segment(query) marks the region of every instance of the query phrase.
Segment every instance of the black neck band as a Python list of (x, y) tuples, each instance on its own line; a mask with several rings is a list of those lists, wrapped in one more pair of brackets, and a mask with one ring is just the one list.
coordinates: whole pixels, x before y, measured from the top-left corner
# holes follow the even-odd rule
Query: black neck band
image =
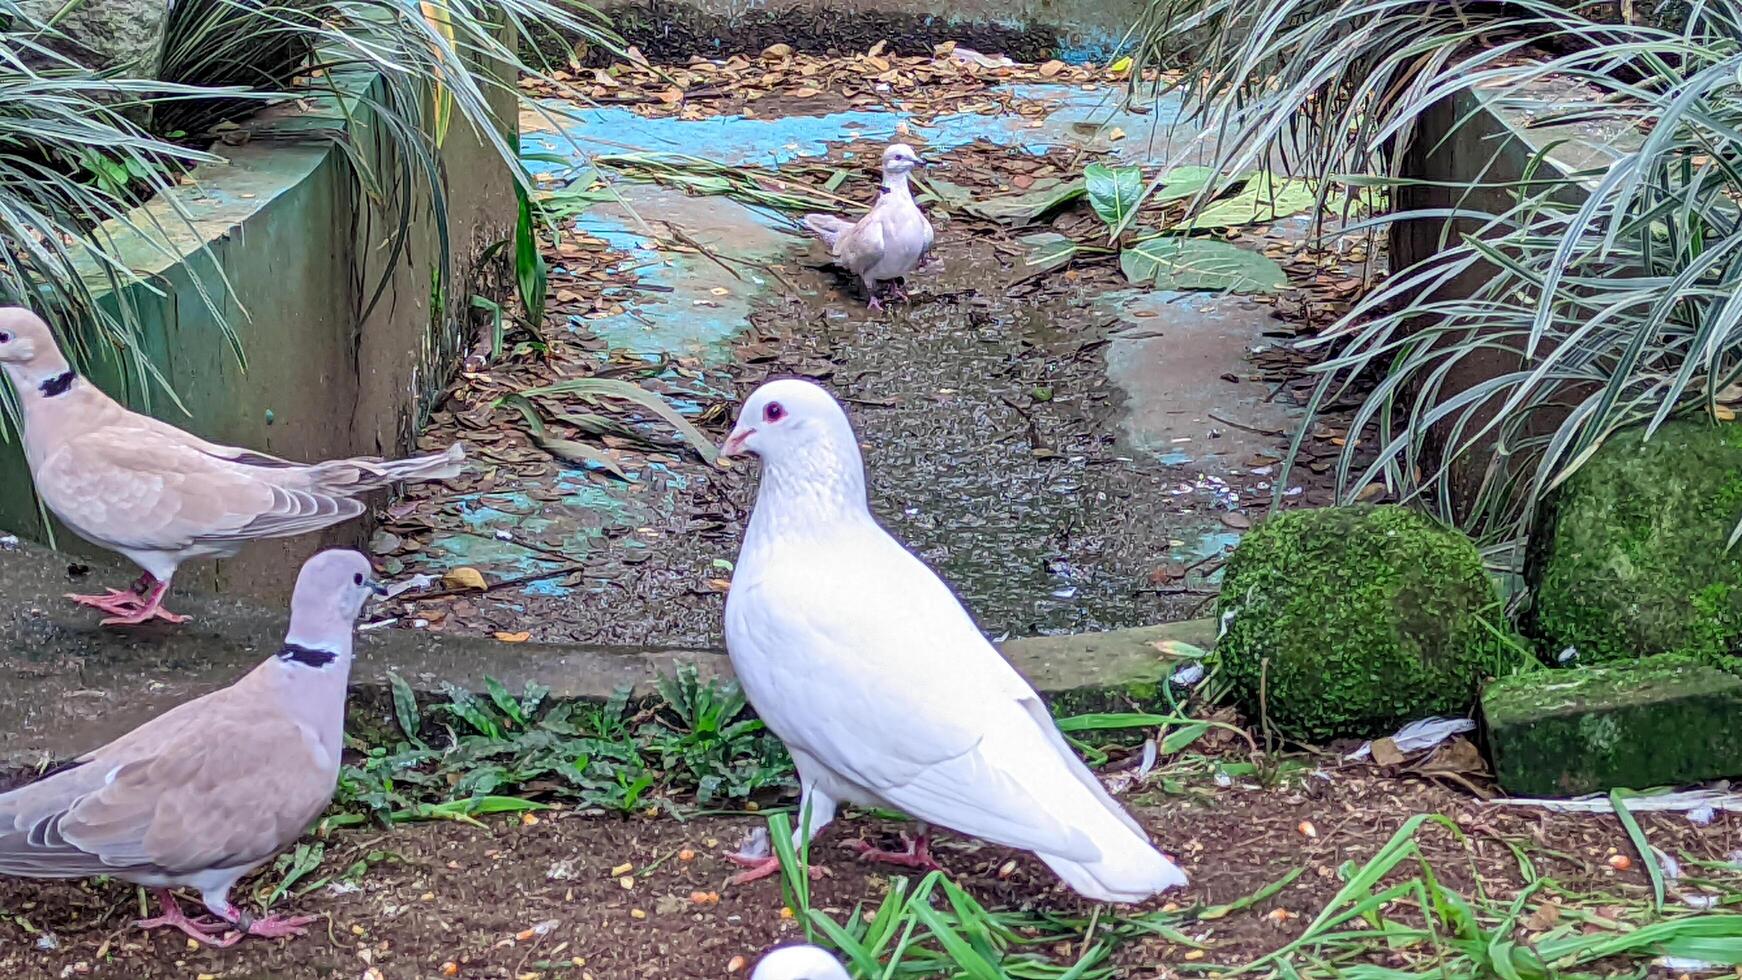
[(316, 668), (322, 668), (332, 663), (339, 655), (333, 651), (305, 647), (295, 644), (287, 643), (277, 655), (281, 659)]
[(61, 374), (45, 380), (40, 384), (39, 389), (44, 397), (54, 397), (65, 393), (71, 386), (78, 376), (70, 369)]

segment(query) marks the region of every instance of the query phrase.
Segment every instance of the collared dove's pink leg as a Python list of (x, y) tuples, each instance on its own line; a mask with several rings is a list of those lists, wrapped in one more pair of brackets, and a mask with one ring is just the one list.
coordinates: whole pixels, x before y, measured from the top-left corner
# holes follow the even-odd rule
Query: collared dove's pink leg
[(163, 609), (161, 603), (169, 588), (169, 582), (155, 582), (142, 600), (136, 600), (132, 608), (117, 610), (117, 614), (103, 619), (100, 625), (139, 625), (154, 619), (160, 619), (173, 624), (185, 623), (189, 617)]
[(158, 928), (176, 928), (200, 943), (222, 948), (233, 944), (240, 939), (240, 932), (224, 936), (210, 934), (206, 929), (228, 925), (222, 920), (213, 918), (209, 921), (189, 919), (169, 888), (155, 889), (161, 908), (160, 916), (135, 921), (135, 927), (146, 930)]
[(94, 608), (111, 615), (129, 615), (137, 612), (142, 604), (140, 596), (134, 592), (110, 589), (106, 594), (65, 594), (66, 598), (78, 604)]
[(308, 925), (320, 921), (321, 916), (289, 916), (271, 915), (264, 918), (256, 918), (251, 913), (227, 903), (215, 910), (226, 920), (246, 935), (265, 938), (283, 938), (300, 936), (306, 933)]
[(902, 832), (901, 837), (907, 847), (905, 851), (891, 851), (878, 849), (864, 841), (857, 841), (852, 845), (857, 851), (860, 860), (893, 864), (923, 870), (940, 870), (940, 866), (931, 855), (929, 832), (923, 827), (915, 838)]
[(255, 920), (249, 925), (247, 935), (270, 938), (294, 937), (305, 934), (309, 925), (320, 920), (321, 916), (296, 916), (290, 917), (270, 916), (264, 919)]
[(144, 605), (144, 596), (157, 584), (157, 580), (148, 572), (144, 572), (127, 591), (109, 589), (104, 595), (68, 594), (64, 597), (79, 604), (92, 607), (115, 616), (128, 616), (137, 613)]
[[(769, 877), (780, 870), (780, 864), (777, 854), (761, 858), (750, 857), (736, 853), (725, 855), (726, 859), (748, 870), (728, 878), (727, 885), (739, 885)], [(814, 880), (822, 877), (823, 871), (821, 866), (812, 864), (809, 868), (809, 876)]]

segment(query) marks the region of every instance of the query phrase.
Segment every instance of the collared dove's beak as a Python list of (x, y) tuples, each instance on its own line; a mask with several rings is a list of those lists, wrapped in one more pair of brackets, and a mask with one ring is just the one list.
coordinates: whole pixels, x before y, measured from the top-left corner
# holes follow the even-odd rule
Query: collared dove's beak
[(389, 589), (385, 584), (372, 578), (368, 578), (365, 583), (366, 587), (376, 595), (386, 597), (389, 593)]
[(744, 445), (748, 438), (756, 431), (753, 427), (749, 429), (735, 429), (729, 436), (721, 448), (720, 456), (724, 458), (741, 457), (745, 454)]

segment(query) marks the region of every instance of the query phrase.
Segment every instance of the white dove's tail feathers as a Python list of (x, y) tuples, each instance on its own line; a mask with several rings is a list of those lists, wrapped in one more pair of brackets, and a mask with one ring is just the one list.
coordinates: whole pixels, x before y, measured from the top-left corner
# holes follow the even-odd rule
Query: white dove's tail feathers
[(853, 223), (836, 216), (821, 214), (805, 214), (802, 219), (803, 225), (822, 240), (831, 249), (835, 248), (841, 235), (853, 227)]
[(1144, 840), (1119, 823), (1107, 821), (1107, 827), (1097, 827), (1091, 835), (1103, 857), (1092, 863), (1078, 862), (1041, 853), (1036, 853), (1067, 885), (1080, 894), (1093, 900), (1122, 903), (1139, 903), (1167, 890), (1185, 885), (1188, 880), (1181, 869)]
[(1077, 892), (1096, 901), (1138, 903), (1169, 889), (1185, 885), (1187, 880), (1182, 870), (1153, 847), (1141, 825), (1122, 807), (1068, 745), (1039, 699), (1030, 697), (1019, 702), (1032, 723), (1059, 758), (1076, 787), (1060, 786), (1050, 795), (1068, 808), (1067, 824), (1087, 836), (1101, 856), (1089, 863), (1036, 851), (1037, 855)]

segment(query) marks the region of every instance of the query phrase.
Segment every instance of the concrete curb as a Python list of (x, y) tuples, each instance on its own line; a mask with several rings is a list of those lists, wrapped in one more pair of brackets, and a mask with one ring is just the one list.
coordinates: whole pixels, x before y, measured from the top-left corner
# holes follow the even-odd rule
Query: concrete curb
[[(68, 557), (30, 545), (0, 553), (0, 730), (7, 733), (0, 768), (67, 758), (115, 737), (168, 708), (230, 682), (276, 650), (285, 626), (285, 612), (247, 600), (193, 593), (178, 595), (172, 607), (193, 617), (186, 626), (128, 633), (98, 628), (96, 614), (65, 602), (62, 593), (127, 582), (135, 572), (116, 566), (102, 566), (75, 580), (68, 574)], [(517, 691), (530, 681), (545, 685), (562, 699), (603, 699), (625, 684), (641, 695), (651, 693), (654, 681), (689, 663), (704, 677), (731, 677), (730, 662), (720, 649), (635, 648), (503, 643), (491, 639), (382, 628), (360, 634), (352, 685), (358, 711), (380, 705), (388, 671), (396, 672), (421, 693), (439, 693), (444, 683), (479, 691), (488, 675)], [(1152, 708), (1168, 673), (1176, 666), (1156, 646), (1172, 639), (1208, 649), (1217, 633), (1212, 619), (1107, 632), (1019, 639), (1004, 643), (1003, 651), (1040, 692), (1069, 712)]]

